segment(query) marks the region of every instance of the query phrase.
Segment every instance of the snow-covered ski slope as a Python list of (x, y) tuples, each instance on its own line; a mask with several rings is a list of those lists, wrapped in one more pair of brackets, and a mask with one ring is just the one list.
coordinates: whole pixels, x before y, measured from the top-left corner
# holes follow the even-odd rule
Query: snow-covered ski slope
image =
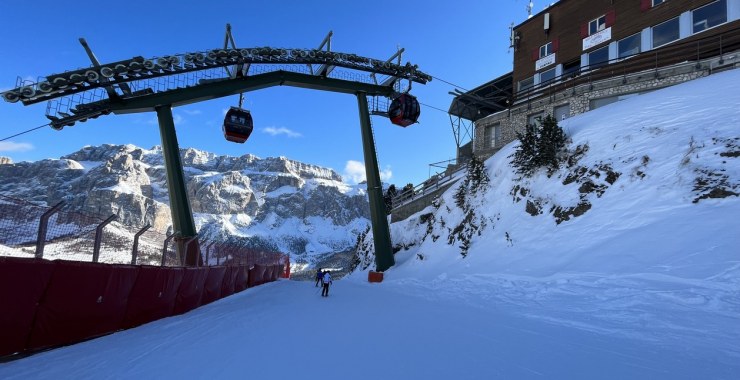
[[(183, 315), (157, 321), (142, 327), (0, 365), (0, 379), (91, 378), (482, 379), (740, 379), (740, 198), (726, 192), (736, 192), (740, 179), (740, 70), (734, 70), (625, 100), (561, 122), (572, 140), (571, 148), (589, 145), (576, 164), (549, 177), (543, 172), (521, 182), (508, 165), (512, 144), (486, 162), (492, 187), (472, 200), (478, 218), (487, 222), (480, 236), (474, 234), (467, 257), (462, 259), (457, 243), (449, 244), (447, 227), (454, 228), (464, 218), (452, 199), (454, 188), (446, 193), (439, 210), (425, 210), (434, 214), (433, 238), (417, 216), (392, 226), (392, 241), (410, 246), (396, 255), (397, 265), (386, 272), (382, 284), (368, 284), (364, 271), (335, 282), (328, 298), (322, 298), (312, 282), (280, 281), (250, 289)], [(584, 203), (591, 205), (584, 214), (556, 223), (553, 207), (567, 210)], [(586, 168), (586, 174), (566, 180), (577, 167)]]

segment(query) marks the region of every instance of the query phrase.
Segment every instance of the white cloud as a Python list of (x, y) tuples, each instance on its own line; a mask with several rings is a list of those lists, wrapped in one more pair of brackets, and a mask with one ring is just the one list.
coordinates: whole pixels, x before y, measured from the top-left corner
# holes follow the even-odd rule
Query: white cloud
[[(355, 184), (360, 183), (366, 180), (366, 173), (365, 164), (362, 162), (352, 160), (348, 160), (346, 164), (344, 170), (343, 177), (345, 181), (351, 184)], [(379, 174), (381, 181), (389, 181), (392, 177), (392, 171), (389, 165), (385, 167), (387, 168), (380, 170)]]
[(380, 170), (379, 174), (380, 176), (381, 181), (386, 182), (387, 182), (391, 179), (393, 174), (391, 169), (390, 166), (386, 166), (385, 169)]
[(16, 143), (9, 141), (0, 142), (0, 152), (21, 152), (28, 151), (34, 149), (33, 145), (28, 143)]
[(202, 112), (201, 110), (183, 110), (184, 113), (191, 116), (195, 115), (199, 115), (203, 113)]
[(364, 163), (358, 161), (350, 160), (346, 163), (344, 171), (343, 176), (346, 181), (351, 184), (356, 184), (362, 182), (366, 180), (366, 176)]
[(295, 138), (303, 136), (300, 133), (296, 132), (284, 127), (266, 127), (262, 129), (262, 132), (272, 135), (272, 136), (285, 135), (290, 138)]

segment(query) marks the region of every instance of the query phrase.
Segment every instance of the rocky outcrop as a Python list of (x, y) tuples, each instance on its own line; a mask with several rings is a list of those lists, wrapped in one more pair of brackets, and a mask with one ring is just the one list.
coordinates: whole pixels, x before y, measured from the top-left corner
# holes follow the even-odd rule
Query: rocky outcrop
[[(194, 149), (182, 149), (181, 156), (189, 199), (200, 230), (222, 235), (239, 234), (249, 238), (257, 223), (269, 223), (269, 230), (279, 230), (282, 223), (299, 223), (308, 226), (291, 237), (284, 234), (281, 238), (287, 248), (278, 243), (272, 245), (301, 253), (315, 236), (310, 236), (316, 229), (310, 225), (314, 219), (330, 224), (332, 228), (342, 228), (353, 223), (351, 229), (357, 229), (357, 220), (369, 223), (369, 208), (365, 192), (343, 183), (341, 176), (333, 170), (280, 157), (262, 159), (253, 155), (236, 157), (222, 156)], [(145, 149), (131, 145), (103, 145), (85, 147), (78, 151), (55, 160), (49, 159), (35, 162), (7, 163), (0, 166), (0, 194), (52, 205), (64, 200), (67, 208), (103, 217), (116, 213), (121, 223), (135, 227), (150, 224), (157, 230), (164, 231), (171, 223), (166, 173), (160, 147)], [(354, 244), (354, 235), (334, 242), (329, 236), (318, 245), (344, 250)], [(260, 239), (273, 239), (270, 235)]]

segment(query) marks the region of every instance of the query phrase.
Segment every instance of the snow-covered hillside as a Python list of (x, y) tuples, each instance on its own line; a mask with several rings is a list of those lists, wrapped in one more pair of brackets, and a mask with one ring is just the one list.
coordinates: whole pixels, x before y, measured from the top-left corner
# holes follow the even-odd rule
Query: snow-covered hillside
[[(437, 208), (431, 207), (404, 221), (391, 225), (392, 239), (395, 245), (409, 248), (396, 254), (396, 266), (385, 273), (386, 279), (425, 287), (434, 297), (467, 295), (475, 302), (483, 301), (491, 307), (506, 305), (532, 317), (609, 334), (617, 334), (673, 344), (689, 344), (716, 349), (740, 358), (740, 261), (740, 93), (740, 70), (733, 70), (626, 100), (559, 122), (572, 140), (569, 147), (574, 159), (549, 177), (544, 169), (530, 178), (520, 178), (509, 164), (517, 142), (510, 144), (485, 162), (491, 186), (468, 200), (473, 213), (467, 214), (454, 203), (455, 187), (442, 196)], [(466, 230), (470, 236), (466, 259), (461, 254)], [(373, 255), (368, 254), (360, 266), (373, 269)], [(354, 275), (364, 279), (365, 272)]]
[[(0, 365), (0, 377), (9, 379), (84, 378), (225, 378), (260, 377), (323, 379), (731, 379), (740, 378), (740, 213), (740, 176), (740, 90), (740, 69), (636, 97), (569, 119), (561, 124), (572, 138), (571, 151), (580, 146), (579, 158), (549, 177), (543, 173), (519, 181), (508, 163), (513, 144), (486, 161), (491, 187), (466, 200), (475, 212), (468, 219), (453, 201), (454, 187), (443, 196), (438, 206), (392, 226), (393, 243), (409, 247), (395, 254), (397, 264), (386, 272), (382, 284), (368, 284), (366, 271), (360, 270), (334, 284), (328, 298), (321, 298), (312, 282), (280, 281), (247, 290), (181, 316), (164, 319), (138, 328)], [(472, 231), (466, 258), (460, 254), (461, 235), (453, 231)], [(372, 268), (370, 255), (361, 264)]]

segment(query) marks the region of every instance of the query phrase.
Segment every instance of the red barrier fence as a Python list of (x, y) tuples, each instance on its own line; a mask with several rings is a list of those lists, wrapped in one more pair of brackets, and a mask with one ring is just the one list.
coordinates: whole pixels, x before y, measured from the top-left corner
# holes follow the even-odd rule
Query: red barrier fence
[(193, 268), (91, 263), (71, 261), (0, 257), (0, 356), (32, 351), (74, 343), (153, 321), (165, 317), (180, 314), (253, 286), (276, 280), (289, 274), (289, 264), (242, 266), (218, 266)]

